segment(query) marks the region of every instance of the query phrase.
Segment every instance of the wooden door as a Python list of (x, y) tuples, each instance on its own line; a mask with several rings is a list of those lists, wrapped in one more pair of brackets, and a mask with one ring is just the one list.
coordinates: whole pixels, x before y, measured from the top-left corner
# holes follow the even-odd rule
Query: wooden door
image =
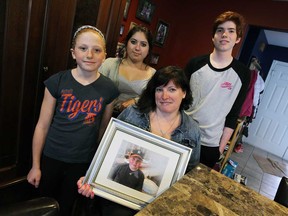
[[(42, 29), (45, 11), (45, 1), (13, 0), (5, 0), (0, 4), (4, 4), (4, 8), (2, 12), (4, 13), (3, 30), (1, 33), (3, 40), (1, 72), (1, 92), (0, 99), (1, 103), (0, 112), (1, 119), (0, 126), (1, 139), (0, 164), (1, 173), (0, 182), (8, 179), (15, 178), (15, 176), (24, 174), (25, 170), (24, 168), (29, 163), (30, 159), (29, 155), (31, 151), (31, 146), (33, 118), (35, 100), (37, 89), (37, 81), (40, 58), (41, 43), (43, 33)], [(26, 142), (31, 144), (25, 145)]]

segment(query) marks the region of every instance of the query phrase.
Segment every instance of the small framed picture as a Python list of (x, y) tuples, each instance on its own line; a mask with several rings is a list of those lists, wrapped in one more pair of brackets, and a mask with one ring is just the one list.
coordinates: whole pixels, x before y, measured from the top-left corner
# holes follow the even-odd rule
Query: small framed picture
[(159, 20), (157, 25), (156, 28), (155, 35), (154, 44), (161, 47), (163, 46), (167, 37), (169, 28), (169, 24), (168, 24), (165, 22), (161, 20)]
[(117, 45), (115, 57), (122, 58), (123, 58), (123, 55), (124, 57), (126, 52), (125, 48), (125, 44), (120, 42), (118, 42)]
[(129, 28), (130, 31), (134, 26), (139, 25), (137, 23), (133, 22), (131, 22)]
[(128, 15), (129, 9), (130, 8), (131, 0), (126, 0), (126, 2), (124, 12), (123, 18), (126, 20)]
[(84, 183), (89, 183), (92, 187), (95, 194), (104, 198), (136, 210), (140, 210), (161, 194), (184, 175), (192, 150), (192, 149), (172, 141), (168, 140), (132, 125), (112, 117), (87, 172)]
[(155, 4), (150, 1), (152, 0), (139, 0), (138, 3), (138, 5), (136, 13), (136, 17), (141, 20), (148, 23), (151, 23), (155, 10)]
[(159, 58), (159, 54), (152, 53), (150, 61), (150, 63), (155, 65), (158, 64)]
[(124, 30), (124, 25), (121, 25), (120, 30), (120, 34), (122, 37)]

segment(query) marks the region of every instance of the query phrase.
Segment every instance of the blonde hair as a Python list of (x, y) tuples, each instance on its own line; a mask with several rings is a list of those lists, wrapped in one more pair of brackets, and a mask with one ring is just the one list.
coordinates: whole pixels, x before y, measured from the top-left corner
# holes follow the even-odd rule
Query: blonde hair
[(85, 32), (85, 31), (90, 30), (94, 31), (100, 35), (100, 37), (104, 40), (105, 48), (106, 46), (106, 41), (104, 36), (102, 32), (97, 28), (93, 26), (89, 25), (85, 25), (80, 27), (75, 31), (75, 32), (73, 36), (72, 43), (72, 48), (74, 48), (75, 47), (76, 39), (80, 33)]

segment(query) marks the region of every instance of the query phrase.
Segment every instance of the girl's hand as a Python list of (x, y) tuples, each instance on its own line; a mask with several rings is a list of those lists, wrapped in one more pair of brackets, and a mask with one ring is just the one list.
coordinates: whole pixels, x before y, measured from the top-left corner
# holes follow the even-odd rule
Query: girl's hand
[(27, 179), (29, 183), (35, 186), (35, 188), (38, 188), (39, 186), (40, 181), (41, 177), (41, 170), (36, 168), (34, 168), (32, 167), (27, 176)]

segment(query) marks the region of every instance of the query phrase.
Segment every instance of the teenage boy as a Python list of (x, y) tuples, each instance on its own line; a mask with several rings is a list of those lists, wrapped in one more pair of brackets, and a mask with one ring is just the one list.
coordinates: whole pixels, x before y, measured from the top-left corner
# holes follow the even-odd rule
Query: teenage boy
[(199, 123), (201, 134), (201, 149), (200, 162), (212, 168), (214, 167), (234, 131), (239, 113), (246, 96), (246, 94), (250, 80), (250, 72), (248, 68), (233, 57), (232, 52), (234, 45), (240, 42), (243, 32), (244, 20), (243, 16), (235, 12), (228, 11), (219, 15), (214, 21), (212, 35), (212, 41), (214, 45), (213, 53), (191, 59), (185, 68), (185, 72), (190, 81), (191, 90), (193, 95), (193, 102), (190, 108), (187, 112), (191, 117)]

